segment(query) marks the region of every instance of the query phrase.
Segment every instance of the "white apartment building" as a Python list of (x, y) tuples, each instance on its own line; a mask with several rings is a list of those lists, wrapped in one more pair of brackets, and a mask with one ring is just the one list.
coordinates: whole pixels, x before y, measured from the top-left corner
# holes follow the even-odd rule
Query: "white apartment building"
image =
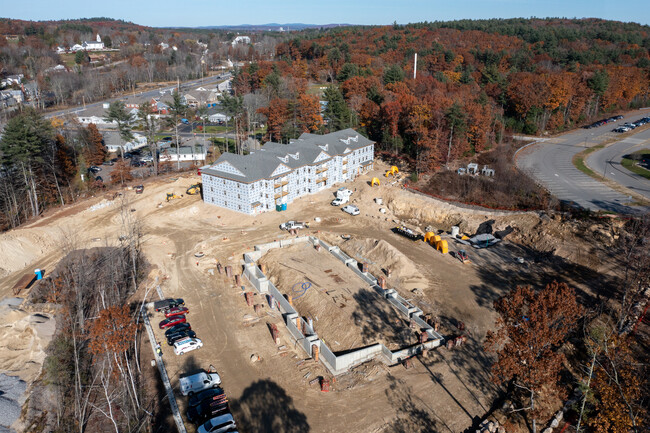
[(213, 164), (201, 168), (203, 198), (206, 203), (251, 215), (273, 210), (284, 210), (298, 197), (319, 192), (336, 184), (354, 179), (358, 175), (372, 169), (374, 157), (374, 142), (364, 137), (352, 129), (347, 129), (325, 135), (303, 134), (297, 139), (288, 144), (270, 142), (248, 155), (240, 155), (225, 153)]

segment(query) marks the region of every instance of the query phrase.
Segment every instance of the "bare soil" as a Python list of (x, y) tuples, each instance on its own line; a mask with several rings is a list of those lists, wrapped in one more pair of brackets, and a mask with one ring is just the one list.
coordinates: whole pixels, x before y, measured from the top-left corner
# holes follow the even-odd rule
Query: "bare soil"
[[(617, 224), (605, 222), (588, 227), (535, 213), (491, 213), (457, 208), (447, 203), (409, 193), (389, 181), (371, 189), (369, 181), (387, 169), (377, 163), (377, 170), (347, 185), (353, 191), (352, 202), (360, 207), (361, 215), (353, 217), (330, 205), (333, 189), (299, 199), (285, 212), (248, 217), (203, 203), (198, 195), (165, 203), (165, 192), (180, 191), (199, 180), (197, 176), (150, 181), (140, 196), (129, 190), (115, 199), (100, 197), (83, 202), (29, 225), (1, 234), (0, 298), (12, 296), (11, 287), (24, 274), (36, 268), (52, 270), (62, 255), (63, 242), (80, 248), (118, 244), (125, 211), (139, 218), (145, 231), (143, 252), (152, 269), (133, 300), (157, 299), (156, 288), (159, 284), (167, 297), (183, 297), (190, 311), (188, 318), (205, 347), (183, 356), (174, 356), (157, 329), (157, 338), (162, 342), (165, 362), (173, 385), (177, 387), (179, 375), (197, 368), (216, 367), (221, 375), (241, 432), (322, 432), (465, 431), (489, 410), (499, 391), (489, 378), (490, 356), (481, 349), (485, 334), (495, 326), (493, 302), (517, 284), (531, 284), (539, 288), (552, 280), (565, 281), (588, 300), (616, 287), (617, 260), (608, 253), (616, 237)], [(216, 270), (217, 262), (241, 272), (242, 253), (252, 249), (253, 245), (288, 237), (277, 225), (291, 219), (313, 222), (308, 232), (340, 245), (349, 255), (364, 257), (376, 275), (386, 266), (393, 267), (389, 283), (426, 312), (441, 319), (443, 336), (458, 335), (457, 323), (464, 322), (468, 344), (450, 351), (442, 348), (415, 360), (413, 368), (387, 367), (372, 362), (342, 376), (333, 379), (321, 365), (306, 359), (287, 332), (278, 313), (264, 307), (259, 316), (245, 302), (243, 292), (252, 290), (244, 280), (244, 289)], [(514, 232), (502, 244), (489, 249), (469, 251), (471, 264), (463, 264), (450, 255), (443, 255), (424, 242), (414, 242), (390, 231), (399, 222), (423, 229), (428, 225), (448, 231), (453, 224), (471, 235), (481, 223), (493, 218), (495, 231), (512, 225)], [(320, 274), (312, 276), (320, 290), (361, 287), (333, 266), (318, 263)], [(336, 306), (331, 296), (314, 289), (316, 297), (303, 314), (319, 315), (319, 302)], [(33, 379), (43, 362), (39, 352), (25, 351), (20, 361), (35, 366), (26, 379)], [(153, 370), (148, 376), (155, 381), (155, 367), (147, 365), (151, 348), (146, 339), (142, 345), (143, 368)], [(333, 381), (329, 394), (308, 382), (321, 375)], [(278, 324), (282, 341), (277, 347), (270, 338), (268, 323)], [(296, 276), (279, 283), (286, 290), (305, 278), (305, 271), (296, 271)], [(365, 303), (348, 296), (348, 305), (356, 310)], [(278, 258), (277, 262), (296, 267), (304, 264)], [(0, 363), (16, 364), (2, 351)], [(361, 343), (325, 336), (351, 346)], [(467, 247), (450, 242), (451, 251)], [(357, 326), (345, 309), (350, 328)], [(383, 197), (383, 205), (374, 204), (374, 197)], [(344, 282), (328, 276), (328, 268)], [(516, 256), (524, 258), (524, 265), (515, 262)], [(351, 235), (350, 241), (343, 241), (341, 234)], [(154, 328), (162, 317), (152, 317)], [(178, 400), (184, 411), (185, 397)], [(157, 431), (172, 431), (173, 427), (161, 428)]]

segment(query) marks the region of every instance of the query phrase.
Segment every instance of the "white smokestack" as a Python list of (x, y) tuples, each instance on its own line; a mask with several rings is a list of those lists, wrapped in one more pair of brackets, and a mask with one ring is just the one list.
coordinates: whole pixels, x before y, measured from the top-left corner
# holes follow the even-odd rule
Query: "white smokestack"
[(415, 53), (414, 56), (414, 66), (413, 77), (414, 81), (416, 79), (417, 71), (417, 53)]

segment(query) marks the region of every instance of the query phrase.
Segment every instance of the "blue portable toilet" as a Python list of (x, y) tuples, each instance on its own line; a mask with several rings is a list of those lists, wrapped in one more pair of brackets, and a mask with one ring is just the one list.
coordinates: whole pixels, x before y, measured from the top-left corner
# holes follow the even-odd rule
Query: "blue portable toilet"
[(287, 204), (285, 203), (283, 203), (281, 207), (282, 212), (283, 211), (286, 211), (287, 209)]
[(40, 269), (35, 269), (34, 274), (35, 272), (36, 278), (36, 280), (41, 280), (43, 277), (43, 271)]

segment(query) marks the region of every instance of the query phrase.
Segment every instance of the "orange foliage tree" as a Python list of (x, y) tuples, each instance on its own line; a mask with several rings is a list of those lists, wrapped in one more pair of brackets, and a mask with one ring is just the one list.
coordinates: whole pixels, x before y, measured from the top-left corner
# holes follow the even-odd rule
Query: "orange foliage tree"
[(527, 410), (532, 420), (532, 431), (536, 433), (536, 418), (546, 414), (541, 402), (550, 398), (563, 396), (564, 391), (558, 381), (559, 375), (566, 357), (559, 350), (581, 315), (581, 309), (577, 303), (573, 290), (563, 283), (553, 282), (540, 291), (533, 290), (530, 286), (517, 288), (499, 300), (495, 301), (494, 306), (498, 314), (496, 331), (487, 333), (486, 349), (496, 353), (498, 358), (492, 368), (495, 383), (511, 382), (516, 390), (516, 397), (528, 401), (528, 406), (519, 410)]

